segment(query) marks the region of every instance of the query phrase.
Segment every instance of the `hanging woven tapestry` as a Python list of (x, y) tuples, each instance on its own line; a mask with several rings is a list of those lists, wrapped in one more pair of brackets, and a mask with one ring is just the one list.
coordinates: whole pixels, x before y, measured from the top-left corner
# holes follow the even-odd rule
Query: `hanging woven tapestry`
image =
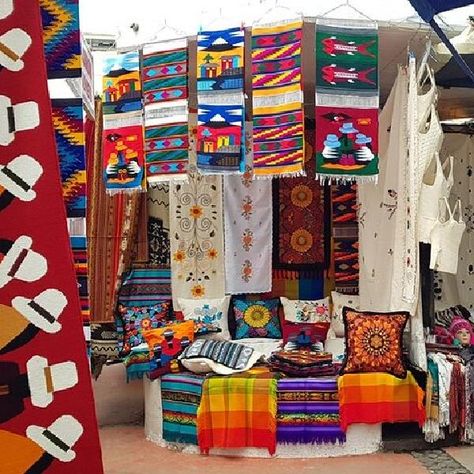
[(189, 132), (188, 125), (188, 104), (186, 100), (172, 101), (164, 103), (145, 106), (145, 154), (147, 181), (151, 184), (176, 178), (185, 179), (188, 165)]
[(184, 39), (154, 44), (145, 45), (143, 49), (142, 71), (143, 93), (144, 101), (145, 105), (152, 103), (185, 99), (188, 97), (188, 87), (187, 83), (188, 63), (187, 40)]
[[(101, 474), (103, 470), (89, 366), (85, 348), (76, 278), (74, 272), (53, 129), (41, 24), (39, 0), (1, 0), (0, 5), (1, 31), (9, 38), (7, 51), (4, 45), (0, 46), (0, 82), (2, 91), (0, 110), (0, 194), (8, 193), (13, 197), (1, 208), (0, 267), (0, 472), (5, 473), (39, 473), (90, 472)], [(13, 58), (10, 53), (24, 50), (26, 38), (28, 47), (22, 57)], [(16, 123), (16, 127), (8, 127), (8, 117)], [(15, 105), (11, 107), (4, 104), (7, 98)]]
[(302, 21), (271, 27), (252, 27), (252, 72), (254, 173), (258, 176), (302, 175), (304, 171), (304, 140), (303, 93), (301, 67)]
[[(81, 45), (79, 19), (79, 0), (40, 0), (41, 16), (43, 28), (43, 37), (48, 77), (49, 79), (81, 77)], [(12, 3), (12, 0), (7, 0), (6, 3)]]
[(358, 234), (357, 205), (357, 187), (355, 184), (351, 185), (332, 185), (332, 222), (334, 271), (335, 287), (338, 292), (352, 294), (358, 294), (359, 274), (359, 254), (358, 249), (359, 245)]
[(298, 279), (304, 277), (301, 272), (305, 272), (305, 278), (321, 276), (325, 261), (325, 231), (324, 190), (315, 179), (315, 160), (313, 155), (314, 145), (314, 120), (311, 127), (306, 127), (305, 166), (307, 177), (282, 178), (274, 181), (273, 185), (274, 193), (274, 228), (275, 244), (273, 248), (273, 268), (277, 270), (280, 278)]
[(103, 145), (103, 161), (104, 169), (103, 174), (107, 192), (112, 194), (121, 192), (144, 191), (144, 165), (143, 122), (141, 112), (126, 113), (104, 116)]
[(169, 185), (165, 183), (161, 184), (158, 183), (148, 188), (147, 195), (148, 217), (148, 233), (149, 255), (149, 263), (153, 265), (169, 265), (170, 261), (170, 226), (169, 203)]
[(189, 181), (185, 183), (170, 183), (170, 213), (173, 217), (170, 222), (171, 232), (171, 255), (172, 287), (173, 303), (176, 308), (177, 298), (224, 298), (225, 288), (223, 240), (222, 203), (222, 179), (218, 176), (204, 176), (192, 171), (189, 175)]
[(107, 56), (103, 61), (103, 75), (102, 79), (103, 93), (103, 114), (112, 114), (135, 111), (141, 110), (142, 106), (141, 100), (142, 94), (139, 67), (139, 55), (137, 51), (133, 51), (125, 54), (114, 53)]
[(79, 293), (81, 311), (83, 322), (90, 322), (90, 311), (88, 287), (88, 275), (87, 252), (87, 243), (86, 236), (71, 236), (70, 238), (73, 255), (74, 265)]
[(86, 170), (84, 140), (83, 112), (81, 99), (56, 99), (52, 101), (52, 117), (60, 168), (63, 191), (63, 197), (65, 202), (67, 217), (85, 217), (86, 213)]
[(340, 23), (332, 19), (321, 19), (317, 21), (316, 34), (316, 143), (317, 179), (338, 182), (352, 181), (365, 182), (376, 181), (378, 173), (378, 107), (379, 101), (378, 78), (378, 32), (376, 23), (356, 21)]
[(225, 250), (226, 292), (232, 294), (262, 293), (270, 291), (271, 287), (272, 219), (272, 191), (271, 182), (266, 180), (252, 180), (252, 175), (249, 171), (240, 176), (224, 176), (224, 183)]
[(199, 105), (198, 116), (197, 166), (202, 173), (221, 172), (243, 172), (243, 154), (242, 150), (243, 120), (243, 102), (239, 105)]
[(197, 87), (198, 93), (205, 91), (242, 90), (244, 79), (244, 30), (239, 27), (218, 31), (203, 31), (199, 33), (197, 41), (198, 50), (197, 55)]

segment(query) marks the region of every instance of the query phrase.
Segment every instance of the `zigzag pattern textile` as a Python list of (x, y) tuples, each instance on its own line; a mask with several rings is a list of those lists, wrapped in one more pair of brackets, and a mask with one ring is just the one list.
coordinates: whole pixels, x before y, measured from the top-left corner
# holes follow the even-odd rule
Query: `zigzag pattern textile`
[(287, 176), (304, 174), (304, 124), (301, 64), (302, 21), (270, 27), (252, 27), (252, 78), (253, 100), (253, 132), (254, 172), (256, 176)]
[(237, 27), (219, 31), (204, 31), (199, 33), (197, 44), (198, 133), (197, 140), (197, 167), (202, 173), (211, 174), (232, 174), (244, 171), (243, 146), (244, 99), (243, 95), (244, 77), (244, 32), (242, 28)]
[(142, 70), (143, 91), (145, 106), (145, 159), (148, 184), (186, 176), (188, 163), (188, 149), (189, 145), (188, 134), (188, 57), (187, 40), (183, 39), (147, 45), (143, 49)]
[(378, 77), (378, 32), (376, 23), (368, 22), (327, 19), (319, 19), (316, 26), (316, 92), (315, 101), (317, 178), (324, 182), (376, 182), (378, 174), (378, 110), (379, 100)]
[(41, 17), (43, 26), (43, 34), (44, 48), (47, 66), (48, 79), (79, 77), (81, 76), (81, 50), (79, 16), (79, 0), (40, 0)]
[(82, 99), (57, 99), (52, 101), (52, 117), (60, 168), (63, 192), (63, 197), (65, 202), (67, 217), (85, 217), (86, 213), (86, 182), (85, 143), (83, 120)]

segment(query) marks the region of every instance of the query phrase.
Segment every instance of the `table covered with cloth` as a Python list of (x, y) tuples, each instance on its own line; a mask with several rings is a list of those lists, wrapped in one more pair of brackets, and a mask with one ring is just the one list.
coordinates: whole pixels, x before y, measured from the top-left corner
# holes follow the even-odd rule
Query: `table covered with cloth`
[(273, 455), (276, 449), (277, 376), (264, 368), (255, 368), (243, 373), (236, 374), (229, 376), (211, 376), (203, 382), (201, 401), (197, 415), (198, 443), (202, 453), (208, 453), (211, 448), (243, 448), (248, 447), (265, 448)]
[(340, 426), (339, 417), (338, 384), (336, 378), (286, 378), (278, 381), (277, 396), (278, 400), (277, 425), (277, 439), (278, 443), (307, 444), (317, 444), (345, 442), (346, 437)]
[(344, 374), (338, 378), (339, 398), (339, 408), (341, 428), (345, 431), (350, 424), (359, 423), (376, 424), (380, 423), (417, 422), (421, 428), (425, 420), (425, 409), (423, 404), (424, 394), (411, 372), (408, 372), (405, 379), (400, 379), (388, 374), (387, 373)]

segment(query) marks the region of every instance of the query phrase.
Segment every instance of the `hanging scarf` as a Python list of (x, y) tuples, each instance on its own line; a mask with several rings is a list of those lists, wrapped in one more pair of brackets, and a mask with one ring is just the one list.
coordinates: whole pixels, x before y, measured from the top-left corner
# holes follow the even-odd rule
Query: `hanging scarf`
[(453, 364), (449, 395), (450, 421), (449, 432), (453, 433), (459, 430), (458, 434), (461, 440), (463, 434), (466, 422), (466, 410), (465, 387), (465, 377), (463, 367), (458, 361)]
[(252, 71), (254, 171), (256, 176), (291, 176), (304, 174), (304, 132), (303, 91), (301, 67), (302, 21), (297, 21), (270, 27), (261, 27), (257, 26), (252, 28)]
[(197, 139), (197, 166), (200, 171), (207, 174), (244, 172), (243, 145), (244, 98), (243, 94), (244, 80), (244, 29), (237, 27), (225, 30), (217, 31), (201, 31), (198, 36), (197, 43), (198, 134)]
[(428, 375), (426, 395), (426, 420), (422, 428), (426, 441), (430, 442), (434, 442), (441, 438), (443, 434), (440, 432), (439, 417), (439, 378), (438, 367), (435, 361), (430, 357), (428, 360)]
[(148, 183), (153, 183), (174, 178), (184, 178), (187, 170), (188, 160), (188, 64), (188, 58), (187, 39), (162, 42), (144, 46), (142, 75), (145, 109), (145, 152), (147, 179)]
[(327, 19), (319, 19), (316, 25), (316, 144), (317, 176), (321, 181), (346, 182), (376, 182), (378, 173), (378, 37), (377, 24), (368, 22)]

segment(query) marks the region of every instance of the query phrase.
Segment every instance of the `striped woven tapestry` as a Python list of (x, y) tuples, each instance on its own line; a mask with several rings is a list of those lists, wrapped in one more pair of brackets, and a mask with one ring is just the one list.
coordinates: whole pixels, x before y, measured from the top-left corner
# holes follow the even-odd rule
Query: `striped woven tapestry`
[(301, 66), (302, 21), (271, 27), (252, 27), (252, 72), (254, 172), (256, 176), (302, 175), (304, 170), (304, 133), (303, 94)]
[(90, 322), (90, 305), (89, 301), (88, 278), (87, 244), (86, 236), (71, 236), (70, 238), (73, 255), (75, 272), (78, 284), (81, 311), (83, 322)]
[(48, 78), (50, 79), (80, 77), (81, 75), (81, 47), (79, 17), (79, 0), (40, 0), (41, 16), (43, 28), (43, 35), (44, 47)]
[(85, 217), (86, 213), (86, 181), (85, 142), (83, 120), (82, 99), (54, 99), (52, 102), (52, 117), (59, 160), (64, 201), (65, 201), (67, 217)]
[(197, 166), (200, 171), (206, 174), (243, 172), (243, 129), (244, 113), (243, 109), (244, 65), (244, 30), (239, 27), (218, 31), (203, 31), (199, 33), (197, 43), (197, 69), (198, 111)]
[(145, 157), (148, 183), (152, 183), (182, 176), (187, 172), (188, 156), (188, 59), (187, 39), (181, 39), (146, 45), (143, 50), (142, 75), (145, 109)]
[(291, 378), (279, 380), (277, 387), (277, 441), (281, 443), (306, 444), (343, 443), (346, 439), (345, 435), (340, 426), (339, 415), (338, 386), (336, 379)]

